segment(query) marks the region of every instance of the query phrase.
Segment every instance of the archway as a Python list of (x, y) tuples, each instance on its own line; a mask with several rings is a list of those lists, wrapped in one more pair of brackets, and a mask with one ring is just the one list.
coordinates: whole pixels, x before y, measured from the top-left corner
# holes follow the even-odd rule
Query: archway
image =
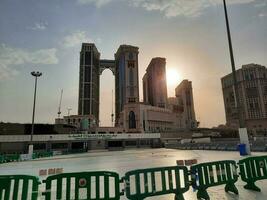
[[(114, 126), (115, 119), (115, 115), (114, 117), (113, 124), (112, 121), (111, 117), (112, 111), (112, 106), (113, 108), (113, 113), (115, 113), (115, 78), (112, 71), (104, 69), (101, 74), (100, 77), (100, 96), (99, 100), (100, 106), (99, 104), (100, 112), (99, 118), (100, 122), (99, 126), (106, 126), (111, 127), (109, 126)], [(113, 90), (113, 94), (112, 96), (112, 92)]]
[(130, 111), (129, 114), (129, 129), (136, 129), (136, 122), (135, 113), (132, 111)]

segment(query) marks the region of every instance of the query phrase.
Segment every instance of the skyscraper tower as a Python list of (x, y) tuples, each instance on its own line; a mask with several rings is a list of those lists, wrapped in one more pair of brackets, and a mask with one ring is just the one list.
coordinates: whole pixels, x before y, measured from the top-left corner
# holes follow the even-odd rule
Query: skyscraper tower
[(184, 118), (185, 122), (186, 128), (190, 129), (195, 128), (198, 126), (198, 122), (196, 120), (194, 107), (193, 92), (192, 86), (192, 82), (188, 80), (183, 80), (175, 89), (175, 95), (180, 105), (184, 106), (183, 107)]
[(167, 95), (166, 74), (166, 59), (157, 57), (152, 59), (149, 65), (146, 70), (146, 73), (143, 78), (143, 92), (144, 102), (149, 104), (153, 106), (165, 108), (167, 107)]
[(80, 61), (79, 84), (79, 90), (78, 111), (78, 115), (93, 115), (96, 121), (97, 125), (99, 121), (99, 70), (100, 54), (97, 49), (95, 45), (91, 43), (83, 43), (82, 46), (80, 54)]
[(120, 113), (123, 109), (125, 104), (131, 103), (135, 103), (139, 102), (139, 95), (138, 72), (138, 47), (127, 45), (121, 45), (115, 54), (115, 109), (115, 113), (116, 123), (118, 119), (120, 114)]

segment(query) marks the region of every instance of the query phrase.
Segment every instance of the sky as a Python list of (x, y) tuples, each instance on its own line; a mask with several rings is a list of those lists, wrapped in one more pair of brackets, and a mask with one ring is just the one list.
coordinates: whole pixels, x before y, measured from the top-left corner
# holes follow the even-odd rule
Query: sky
[[(53, 123), (57, 115), (61, 88), (63, 92), (61, 111), (63, 115), (67, 115), (67, 109), (71, 108), (70, 114), (77, 114), (78, 96), (79, 54), (82, 42), (94, 42), (101, 54), (101, 59), (113, 59), (116, 51), (121, 44), (127, 44), (139, 47), (139, 80), (140, 100), (142, 100), (142, 78), (150, 61), (154, 57), (165, 57), (167, 62), (168, 96), (174, 96), (174, 90), (181, 80), (188, 79), (192, 81), (196, 117), (200, 122), (200, 127), (211, 127), (226, 123), (220, 78), (231, 72), (230, 62), (222, 0), (0, 0), (0, 121), (25, 123), (31, 122), (34, 85), (34, 78), (30, 75), (30, 71), (40, 71), (44, 74), (38, 79), (36, 111), (35, 121), (41, 123)], [(267, 66), (267, 0), (227, 0), (228, 8), (236, 65), (238, 69), (244, 64), (255, 63)], [(111, 71), (105, 70), (100, 78), (100, 126), (111, 126), (112, 101), (112, 90), (114, 90), (114, 77)]]

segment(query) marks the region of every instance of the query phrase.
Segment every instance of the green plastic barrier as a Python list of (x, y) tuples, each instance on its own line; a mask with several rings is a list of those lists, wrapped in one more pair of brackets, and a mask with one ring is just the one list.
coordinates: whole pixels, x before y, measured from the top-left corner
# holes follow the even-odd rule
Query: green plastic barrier
[(45, 152), (34, 152), (32, 155), (32, 159), (34, 159), (46, 157), (52, 157), (53, 156), (53, 152), (49, 152), (43, 151)]
[(2, 155), (0, 155), (0, 163), (4, 163), (5, 161), (5, 157)]
[(202, 199), (209, 200), (210, 198), (207, 192), (207, 188), (215, 186), (222, 185), (226, 184), (225, 189), (226, 192), (232, 192), (238, 195), (238, 191), (235, 185), (235, 182), (237, 182), (238, 178), (236, 161), (226, 160), (225, 161), (221, 161), (204, 163), (191, 166), (191, 175), (192, 185), (194, 189), (198, 190), (197, 195), (197, 199)]
[(175, 194), (175, 200), (184, 200), (183, 193), (189, 190), (190, 184), (188, 178), (188, 169), (184, 166), (174, 166), (172, 167), (167, 167), (155, 168), (143, 169), (131, 171), (126, 173), (124, 178), (125, 184), (125, 190), (127, 198), (133, 200), (139, 200), (154, 196), (169, 194)]
[(250, 157), (243, 159), (239, 161), (240, 175), (242, 180), (247, 183), (244, 187), (246, 189), (257, 191), (261, 192), (261, 189), (255, 185), (255, 182), (259, 180), (266, 179), (267, 179), (267, 156), (259, 156), (255, 157)]
[(38, 187), (40, 183), (38, 177), (25, 175), (0, 175), (0, 199), (3, 200), (7, 200), (11, 199), (16, 200), (18, 199), (23, 200), (29, 200), (27, 199), (37, 200), (38, 194)]
[(20, 155), (18, 154), (12, 154), (8, 155), (4, 155), (5, 161), (6, 162), (10, 162), (19, 161)]
[(102, 200), (108, 200), (106, 199), (115, 200), (119, 200), (122, 193), (120, 193), (120, 183), (119, 176), (116, 172), (101, 171), (96, 172), (91, 172), (69, 173), (64, 173), (56, 175), (49, 176), (46, 180), (42, 181), (46, 184), (46, 191), (42, 193), (45, 197), (45, 200), (58, 199), (64, 199), (68, 200), (73, 199), (80, 199), (78, 200), (86, 199), (95, 200), (93, 199)]

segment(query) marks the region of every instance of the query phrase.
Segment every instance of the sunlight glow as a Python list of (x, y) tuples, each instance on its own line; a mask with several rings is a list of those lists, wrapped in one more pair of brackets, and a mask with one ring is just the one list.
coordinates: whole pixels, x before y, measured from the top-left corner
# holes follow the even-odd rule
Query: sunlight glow
[(167, 68), (166, 75), (167, 83), (167, 87), (176, 87), (181, 81), (181, 76), (176, 69), (172, 68)]

